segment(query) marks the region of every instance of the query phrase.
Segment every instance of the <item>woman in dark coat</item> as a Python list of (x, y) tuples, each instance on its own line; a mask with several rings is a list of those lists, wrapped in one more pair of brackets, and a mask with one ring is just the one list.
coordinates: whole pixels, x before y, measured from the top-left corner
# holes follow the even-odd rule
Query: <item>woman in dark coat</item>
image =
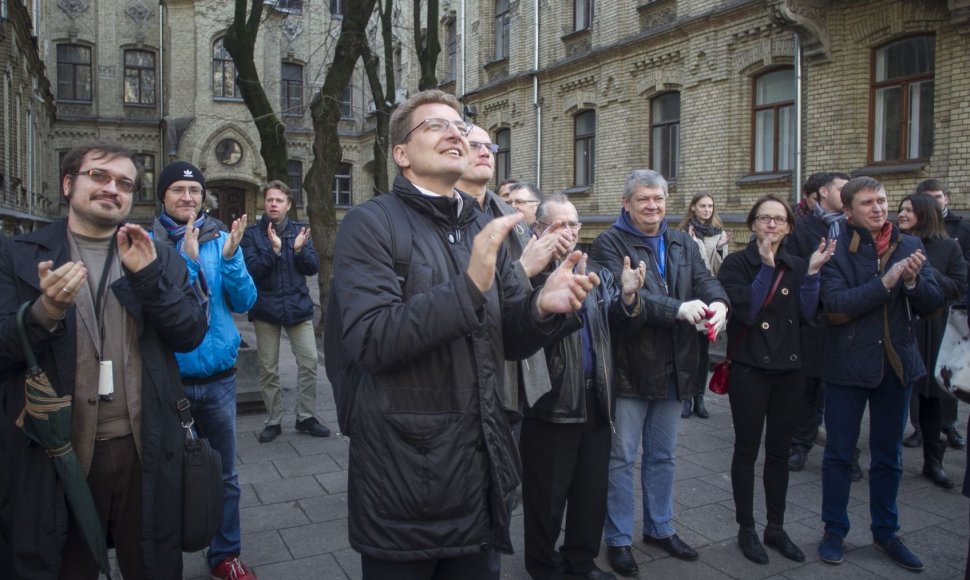
[[(924, 462), (922, 474), (939, 486), (948, 489), (953, 488), (954, 484), (945, 473), (942, 463), (946, 442), (940, 442), (942, 416), (941, 403), (944, 397), (952, 397), (936, 382), (933, 372), (947, 320), (947, 309), (945, 305), (932, 315), (914, 320), (913, 328), (921, 356), (928, 371), (926, 377), (916, 382), (913, 388), (913, 397), (918, 397), (918, 427), (923, 435), (923, 450)], [(967, 288), (967, 265), (957, 242), (949, 238), (944, 228), (942, 212), (934, 198), (927, 194), (912, 194), (903, 198), (898, 209), (898, 223), (900, 231), (921, 238), (925, 248), (929, 266), (944, 295), (947, 305), (961, 299)]]
[(783, 241), (792, 230), (795, 217), (788, 203), (778, 196), (770, 194), (758, 200), (748, 215), (747, 224), (755, 236), (744, 249), (728, 255), (717, 275), (733, 305), (728, 331), (729, 340), (728, 355), (732, 361), (728, 392), (735, 431), (735, 444), (731, 470), (732, 486), (739, 528), (738, 543), (746, 558), (760, 564), (768, 564), (768, 555), (755, 530), (753, 507), (755, 466), (766, 424), (765, 450), (766, 454), (763, 478), (767, 508), (767, 526), (764, 532), (764, 544), (775, 548), (786, 558), (800, 562), (805, 560), (804, 554), (790, 539), (783, 527), (788, 484), (788, 452), (800, 407), (804, 382), (800, 335), (801, 321), (813, 319), (817, 310), (820, 284), (819, 271), (833, 254), (836, 242), (820, 243), (808, 262), (786, 251)]

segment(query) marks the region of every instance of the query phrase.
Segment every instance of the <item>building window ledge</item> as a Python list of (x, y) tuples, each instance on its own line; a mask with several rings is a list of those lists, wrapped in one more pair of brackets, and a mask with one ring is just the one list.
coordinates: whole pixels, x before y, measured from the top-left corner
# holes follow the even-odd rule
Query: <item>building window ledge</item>
[(580, 196), (589, 195), (592, 191), (592, 185), (582, 185), (580, 186), (574, 186), (566, 189), (561, 192), (568, 196)]
[(782, 172), (757, 173), (744, 176), (736, 180), (736, 184), (739, 185), (758, 184), (768, 182), (790, 182), (792, 178), (792, 171), (780, 171)]
[(924, 168), (929, 163), (928, 160), (908, 160), (895, 162), (872, 164), (851, 170), (850, 174), (852, 177), (863, 176), (867, 176), (884, 175), (916, 172)]

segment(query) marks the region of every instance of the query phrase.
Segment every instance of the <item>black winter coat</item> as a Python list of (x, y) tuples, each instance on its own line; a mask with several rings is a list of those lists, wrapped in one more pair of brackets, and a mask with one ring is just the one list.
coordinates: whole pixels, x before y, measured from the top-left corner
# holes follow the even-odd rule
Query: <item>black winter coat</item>
[(648, 266), (644, 287), (638, 292), (645, 315), (634, 327), (629, 338), (620, 340), (614, 337), (614, 355), (617, 377), (616, 395), (648, 399), (666, 399), (668, 395), (668, 380), (671, 372), (675, 373), (679, 398), (684, 399), (702, 392), (708, 371), (702, 351), (699, 333), (693, 325), (677, 319), (677, 312), (682, 302), (698, 299), (708, 304), (718, 300), (730, 305), (729, 300), (721, 285), (706, 268), (696, 243), (687, 233), (668, 229), (666, 235), (666, 280), (660, 276), (653, 252), (643, 239), (612, 226), (593, 241), (591, 258), (606, 267), (617, 277), (622, 276), (623, 257), (630, 257), (633, 266), (642, 261)]
[[(835, 253), (822, 269), (822, 300), (829, 325), (826, 329), (824, 379), (828, 383), (852, 387), (877, 388), (883, 380), (886, 359), (885, 328), (889, 329), (891, 345), (900, 361), (903, 375), (898, 379), (906, 386), (925, 376), (926, 368), (918, 350), (912, 327), (913, 317), (930, 315), (943, 305), (943, 295), (929, 268), (924, 265), (914, 288), (907, 291), (902, 280), (889, 292), (884, 287), (874, 240), (868, 230), (848, 224), (841, 233)], [(885, 271), (923, 246), (918, 238), (901, 234), (894, 225)]]
[[(823, 308), (820, 306), (813, 321), (805, 321), (801, 328), (803, 369), (808, 377), (821, 378), (824, 365), (825, 318)], [(797, 219), (793, 235), (786, 237), (785, 242), (786, 248), (790, 253), (803, 259), (807, 262), (817, 249), (821, 239), (828, 237), (828, 228), (820, 218), (812, 213)], [(846, 227), (843, 222), (842, 228)]]
[(970, 263), (970, 223), (967, 223), (962, 217), (951, 212), (947, 212), (947, 214), (944, 218), (944, 223), (945, 229), (949, 237), (957, 242), (961, 249), (964, 260)]
[[(178, 579), (182, 578), (181, 529), (183, 434), (175, 403), (184, 396), (174, 352), (190, 352), (202, 342), (207, 329), (206, 311), (192, 288), (183, 259), (168, 247), (155, 243), (159, 259), (136, 274), (125, 270), (125, 276), (111, 284), (111, 290), (136, 322), (142, 360), (142, 413), (143, 529), (141, 542), (148, 579)], [(14, 423), (24, 404), (24, 379), (26, 366), (14, 314), (21, 303), (35, 300), (41, 295), (36, 263), (53, 259), (55, 268), (71, 259), (64, 219), (34, 233), (7, 241), (0, 257), (0, 449), (0, 545), (0, 576), (11, 579), (57, 579), (68, 530), (69, 514), (61, 486), (50, 460), (41, 448), (30, 443)], [(75, 311), (72, 307), (53, 334), (27, 318), (29, 338), (39, 363), (61, 396), (75, 392), (76, 328)], [(74, 405), (87, 405), (87, 401), (74, 400)]]
[[(593, 291), (587, 294), (584, 304), (586, 322), (589, 326), (593, 349), (595, 386), (600, 409), (605, 421), (613, 425), (612, 413), (614, 374), (614, 369), (611, 345), (611, 328), (619, 336), (625, 336), (625, 331), (632, 327), (637, 318), (645, 316), (643, 307), (628, 315), (621, 296), (622, 289), (609, 270), (593, 262), (588, 262), (587, 272), (596, 272), (600, 277), (600, 285)], [(586, 389), (583, 361), (581, 329), (577, 330), (544, 347), (552, 389), (524, 412), (526, 416), (553, 423), (585, 423), (588, 419)], [(537, 286), (544, 282), (545, 274), (533, 279)]]
[(500, 397), (504, 360), (529, 357), (560, 332), (575, 330), (579, 317), (552, 316), (540, 325), (533, 302), (539, 291), (527, 294), (518, 283), (507, 253), (500, 249), (494, 286), (482, 294), (465, 272), (474, 238), (489, 220), (474, 209), (475, 200), (460, 193), (464, 207), (456, 218), (457, 198), (425, 196), (399, 174), (389, 195), (397, 195), (407, 210), (391, 216), (395, 228), (410, 228), (411, 256), (404, 289), (396, 278), (391, 234), (380, 211), (352, 209), (344, 218), (335, 243), (333, 287), (340, 309), (344, 348), (362, 369), (362, 379), (351, 392), (349, 476), (349, 534), (352, 548), (372, 558), (401, 561), (463, 556), (491, 549), (511, 554), (510, 499), (520, 480), (519, 456)]
[(246, 228), (241, 244), (247, 268), (257, 288), (257, 301), (249, 313), (249, 320), (259, 320), (283, 326), (289, 326), (313, 319), (314, 308), (305, 277), (316, 275), (319, 268), (319, 260), (311, 242), (307, 240), (299, 254), (294, 252), (294, 241), (303, 225), (290, 221), (281, 236), (281, 255), (277, 256), (273, 249), (266, 232), (270, 223), (265, 214), (258, 223)]

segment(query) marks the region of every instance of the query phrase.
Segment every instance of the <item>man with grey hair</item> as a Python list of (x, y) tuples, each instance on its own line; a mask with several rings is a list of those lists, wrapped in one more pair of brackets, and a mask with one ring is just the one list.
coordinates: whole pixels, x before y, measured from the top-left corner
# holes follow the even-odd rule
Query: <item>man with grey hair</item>
[(619, 219), (593, 242), (591, 258), (611, 271), (616, 279), (622, 276), (625, 261), (647, 264), (646, 282), (639, 293), (646, 320), (632, 329), (629, 338), (617, 344), (614, 352), (616, 372), (615, 430), (609, 463), (609, 487), (605, 536), (610, 564), (622, 576), (637, 576), (638, 567), (631, 550), (635, 514), (633, 472), (641, 440), (644, 444), (641, 477), (643, 504), (643, 542), (658, 546), (679, 559), (696, 560), (699, 554), (679, 538), (672, 524), (673, 512), (674, 455), (682, 401), (693, 397), (705, 382), (707, 368), (701, 361), (701, 339), (696, 326), (705, 321), (714, 338), (724, 328), (729, 304), (726, 292), (706, 268), (696, 243), (685, 233), (669, 227), (665, 216), (668, 188), (665, 178), (653, 170), (634, 170), (626, 180)]
[(508, 203), (521, 213), (524, 217), (524, 222), (527, 227), (531, 228), (535, 222), (539, 204), (543, 202), (543, 197), (536, 185), (530, 182), (520, 181), (510, 185), (510, 190)]

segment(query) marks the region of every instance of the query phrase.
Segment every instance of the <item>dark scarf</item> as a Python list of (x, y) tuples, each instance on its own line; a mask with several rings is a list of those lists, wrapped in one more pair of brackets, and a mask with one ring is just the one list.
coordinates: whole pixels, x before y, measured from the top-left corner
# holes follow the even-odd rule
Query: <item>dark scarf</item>
[(817, 204), (814, 210), (814, 214), (821, 219), (828, 228), (828, 239), (831, 240), (837, 239), (840, 234), (841, 224), (848, 218), (844, 212), (826, 211), (821, 204)]
[(621, 214), (613, 225), (617, 229), (641, 238), (652, 250), (661, 276), (665, 276), (666, 256), (666, 244), (667, 220), (664, 219), (657, 234), (652, 236), (646, 234), (637, 228), (630, 220), (629, 214), (625, 209), (621, 209)]
[(281, 237), (286, 230), (289, 224), (288, 216), (284, 215), (283, 219), (277, 224), (273, 224), (273, 227), (277, 235)]
[(694, 214), (689, 221), (689, 226), (693, 228), (695, 235), (707, 238), (720, 236), (723, 230), (712, 223), (712, 219), (707, 220), (706, 222), (702, 221)]
[[(181, 242), (187, 228), (187, 224), (177, 222), (163, 210), (161, 214), (158, 216), (157, 221), (165, 230), (169, 238), (177, 244)], [(207, 214), (204, 212), (200, 212), (199, 216), (193, 224), (193, 228), (201, 229), (206, 220)]]

